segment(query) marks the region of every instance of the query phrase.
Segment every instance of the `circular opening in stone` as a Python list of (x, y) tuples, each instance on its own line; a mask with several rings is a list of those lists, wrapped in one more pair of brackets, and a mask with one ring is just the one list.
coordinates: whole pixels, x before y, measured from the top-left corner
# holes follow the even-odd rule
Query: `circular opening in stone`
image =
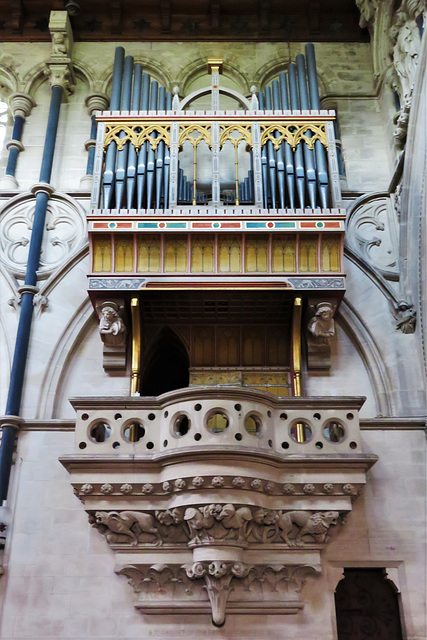
[(134, 421), (126, 424), (123, 430), (123, 436), (126, 441), (131, 443), (135, 443), (144, 437), (145, 433), (144, 427), (138, 422)]
[(323, 443), (319, 441), (320, 442), (316, 442), (315, 445), (315, 447), (318, 449), (322, 449), (323, 447)]
[(351, 413), (347, 413), (346, 417), (349, 421), (350, 420), (354, 419), (354, 414), (350, 412)]
[(270, 419), (272, 415), (272, 414), (270, 410), (267, 411), (267, 415)]
[(200, 411), (202, 409), (202, 405), (199, 403), (197, 403), (194, 407), (195, 411)]
[(169, 414), (169, 412), (167, 411), (164, 412), (164, 417), (167, 418)]
[(179, 436), (185, 436), (188, 432), (190, 428), (191, 424), (190, 420), (187, 415), (181, 414), (175, 419), (174, 426), (174, 433)]
[(149, 415), (148, 413), (148, 419), (151, 421), (155, 420), (156, 417), (154, 413), (150, 413)]
[(308, 442), (311, 438), (312, 434), (312, 430), (309, 424), (303, 420), (299, 420), (299, 421), (293, 424), (290, 429), (290, 435), (293, 440), (298, 443), (304, 443)]
[(240, 404), (235, 404), (234, 406), (235, 410), (239, 412), (239, 410), (240, 412), (242, 408)]
[(200, 441), (202, 437), (202, 434), (198, 433), (197, 432), (194, 436), (194, 440), (196, 441)]
[(289, 443), (285, 441), (281, 443), (281, 447), (284, 449), (288, 449), (289, 447)]
[(280, 415), (280, 419), (284, 421), (287, 420), (288, 417), (286, 413), (281, 413)]
[(321, 414), (319, 413), (314, 413), (313, 416), (314, 419), (319, 420), (321, 419)]
[(251, 435), (255, 436), (261, 434), (262, 424), (261, 418), (257, 415), (252, 413), (253, 414), (249, 414), (245, 417), (244, 424), (245, 430)]
[(270, 438), (268, 441), (268, 444), (271, 449), (273, 446), (273, 442)]
[(118, 413), (116, 413), (114, 417), (116, 421), (117, 420), (118, 420), (122, 418), (122, 414)]
[(85, 413), (84, 412), (81, 416), (81, 419), (85, 421), (89, 418), (89, 414)]
[(154, 445), (154, 443), (152, 442), (148, 442), (146, 445), (147, 449), (153, 449)]
[(241, 433), (237, 433), (235, 434), (235, 438), (237, 441), (241, 441), (242, 439), (242, 435)]
[(351, 449), (356, 449), (358, 445), (357, 444), (356, 442), (352, 441), (349, 445)]
[(110, 437), (111, 433), (111, 428), (106, 422), (100, 421), (91, 426), (89, 433), (89, 436), (93, 442), (100, 443), (104, 442)]
[(163, 446), (166, 447), (168, 446), (168, 441), (166, 438), (163, 442)]
[(116, 441), (112, 444), (112, 448), (115, 449), (119, 448), (120, 447), (120, 443), (117, 441)]
[(330, 442), (335, 443), (339, 443), (344, 439), (345, 435), (345, 430), (343, 425), (339, 421), (335, 420), (329, 420), (323, 427), (323, 434), (326, 439)]
[(229, 426), (229, 421), (227, 416), (224, 412), (218, 411), (214, 411), (216, 412), (211, 413), (207, 419), (206, 424), (207, 428), (210, 432), (215, 434), (224, 432)]
[(83, 450), (84, 449), (88, 446), (87, 445), (85, 442), (80, 442), (79, 444), (79, 448)]

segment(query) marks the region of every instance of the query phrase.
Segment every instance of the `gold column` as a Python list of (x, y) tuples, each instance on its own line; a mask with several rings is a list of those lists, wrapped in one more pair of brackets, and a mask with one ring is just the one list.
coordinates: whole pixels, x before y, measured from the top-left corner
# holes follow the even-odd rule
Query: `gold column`
[[(293, 386), (294, 396), (302, 396), (301, 373), (301, 327), (302, 305), (302, 300), (300, 297), (296, 297), (294, 301), (292, 334), (292, 358)], [(296, 428), (297, 442), (305, 442), (305, 431), (303, 423), (297, 423)]]
[(132, 364), (131, 387), (131, 395), (133, 396), (139, 394), (140, 380), (140, 358), (141, 338), (141, 334), (139, 310), (139, 302), (138, 298), (131, 298), (131, 305), (132, 327)]

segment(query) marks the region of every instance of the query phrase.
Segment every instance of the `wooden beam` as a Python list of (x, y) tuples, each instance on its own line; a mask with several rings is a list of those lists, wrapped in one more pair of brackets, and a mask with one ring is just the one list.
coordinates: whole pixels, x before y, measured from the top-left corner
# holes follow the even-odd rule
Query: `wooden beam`
[(171, 0), (160, 0), (161, 22), (161, 29), (162, 33), (169, 33), (171, 29)]
[(111, 32), (114, 34), (120, 34), (122, 30), (122, 5), (121, 0), (110, 0), (111, 12), (112, 23)]
[(211, 31), (215, 32), (219, 31), (220, 23), (220, 0), (211, 0), (210, 5), (210, 21)]

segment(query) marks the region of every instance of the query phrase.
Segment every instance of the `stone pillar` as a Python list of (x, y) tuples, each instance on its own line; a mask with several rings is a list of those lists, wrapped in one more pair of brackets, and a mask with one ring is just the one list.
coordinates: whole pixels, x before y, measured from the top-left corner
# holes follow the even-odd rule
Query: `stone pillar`
[(93, 182), (94, 164), (95, 157), (96, 137), (97, 130), (96, 115), (96, 111), (103, 111), (107, 109), (109, 102), (107, 97), (102, 94), (92, 94), (86, 98), (85, 103), (88, 109), (89, 114), (91, 118), (91, 125), (90, 138), (85, 143), (85, 147), (88, 152), (88, 156), (86, 174), (80, 179), (80, 189), (91, 191)]

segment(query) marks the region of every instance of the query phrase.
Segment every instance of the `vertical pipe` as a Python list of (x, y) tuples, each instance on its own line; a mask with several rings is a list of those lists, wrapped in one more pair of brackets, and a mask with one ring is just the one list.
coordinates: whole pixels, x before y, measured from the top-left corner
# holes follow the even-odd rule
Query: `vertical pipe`
[[(296, 184), (300, 208), (304, 208), (305, 202), (305, 173), (301, 145), (298, 145), (294, 152), (294, 165), (296, 180)], [(288, 68), (289, 91), (290, 97), (291, 110), (299, 110), (300, 108), (298, 93), (296, 72), (294, 63), (289, 63)]]
[[(36, 292), (37, 277), (48, 201), (51, 190), (46, 186), (50, 181), (51, 176), (63, 88), (59, 85), (53, 85), (51, 91), (51, 98), (39, 182), (45, 183), (45, 187), (37, 189), (34, 215), (26, 271), (25, 282), (22, 293), (21, 306), (13, 359), (5, 415), (18, 416), (20, 412), (24, 378), (29, 342), (33, 311), (33, 297)], [(0, 505), (7, 497), (15, 439), (15, 427), (4, 422), (0, 454)]]
[(196, 194), (197, 186), (197, 146), (194, 142), (193, 145), (193, 196), (192, 203), (194, 207), (197, 203), (197, 192)]
[[(267, 152), (269, 173), (270, 183), (270, 191), (272, 203), (271, 204), (272, 208), (276, 208), (276, 161), (274, 148), (273, 144), (270, 139), (267, 143)], [(272, 107), (272, 102), (271, 87), (267, 86), (265, 91), (266, 109), (271, 111)]]
[[(111, 142), (106, 151), (104, 175), (103, 176), (103, 192), (104, 208), (110, 208), (111, 201), (114, 183), (114, 174), (116, 154), (116, 142)], [(110, 105), (110, 110), (113, 111), (119, 110), (120, 106), (120, 102), (122, 81), (124, 57), (124, 51), (123, 47), (117, 47), (115, 53), (112, 91)]]
[[(280, 203), (281, 208), (285, 208), (285, 169), (284, 146), (283, 141), (276, 152), (276, 158), (277, 180), (279, 189)], [(279, 91), (279, 83), (276, 79), (272, 84), (273, 92), (273, 108), (277, 110), (281, 109), (281, 103)], [(276, 130), (275, 135), (276, 138), (280, 137), (280, 133)]]
[(239, 205), (239, 190), (238, 169), (238, 145), (236, 144), (234, 145), (235, 151), (235, 190), (236, 188), (235, 203), (237, 205)]
[[(136, 175), (137, 153), (135, 148), (133, 145), (129, 145), (128, 153), (126, 186), (127, 196), (127, 208), (131, 209), (132, 207), (134, 196), (136, 180)], [(131, 107), (131, 111), (139, 111), (141, 89), (142, 75), (142, 66), (139, 64), (135, 64), (134, 71), (134, 80)]]
[[(265, 143), (261, 148), (261, 166), (262, 174), (263, 196), (263, 205), (266, 210), (268, 207), (269, 184), (268, 175), (268, 167), (267, 146)], [(258, 98), (259, 100), (259, 109), (264, 111), (265, 107), (264, 96), (263, 92), (259, 92)]]
[[(292, 149), (289, 143), (285, 142), (284, 145), (285, 160), (286, 180), (288, 190), (289, 204), (290, 208), (295, 208), (295, 175), (293, 154)], [(283, 110), (288, 110), (290, 109), (288, 93), (288, 83), (286, 73), (282, 72), (279, 77), (281, 102)]]
[[(170, 178), (170, 173), (171, 153), (170, 146), (165, 145), (164, 166), (164, 187), (163, 191), (164, 197), (164, 203), (163, 205), (164, 209), (167, 209), (169, 205)], [(171, 112), (172, 106), (173, 94), (170, 92), (168, 92), (166, 98), (166, 110)]]
[[(95, 153), (95, 144), (92, 144), (88, 151), (88, 155), (86, 173), (87, 176), (93, 176)], [(91, 124), (90, 138), (93, 142), (96, 140), (97, 130), (97, 124), (95, 115), (91, 115)]]
[(292, 334), (292, 364), (293, 388), (294, 396), (302, 396), (301, 373), (301, 328), (302, 306), (302, 300), (299, 296), (294, 299)]
[[(142, 209), (143, 198), (146, 184), (146, 163), (148, 142), (144, 142), (142, 145), (138, 155), (137, 174), (137, 208)], [(144, 73), (142, 77), (142, 82), (140, 102), (140, 109), (143, 111), (148, 111), (149, 106), (150, 84), (150, 75)]]
[[(154, 181), (155, 173), (154, 175), (155, 163), (155, 152), (150, 143), (148, 143), (147, 162), (147, 209), (151, 208), (152, 196), (154, 188)], [(158, 82), (152, 80), (150, 92), (150, 111), (157, 111), (158, 89)], [(153, 133), (151, 137), (156, 138), (158, 134)]]
[[(316, 110), (320, 110), (320, 100), (317, 76), (317, 72), (314, 45), (311, 43), (307, 43), (305, 49), (306, 53), (307, 67), (311, 109)], [(315, 143), (315, 152), (317, 169), (317, 173), (321, 204), (323, 208), (327, 208), (328, 204), (328, 175), (325, 149), (318, 139)]]
[(23, 129), (24, 124), (25, 120), (23, 116), (18, 115), (15, 116), (12, 134), (11, 139), (8, 144), (9, 152), (5, 175), (7, 175), (15, 177), (15, 175), (17, 160), (20, 151), (23, 147), (21, 141)]
[[(307, 187), (311, 208), (316, 208), (316, 200), (317, 184), (313, 150), (308, 148), (307, 143), (302, 143), (304, 155), (306, 175)], [(296, 56), (300, 101), (302, 110), (310, 110), (307, 88), (307, 84), (305, 62), (304, 56), (300, 54)], [(312, 135), (310, 131), (306, 131), (306, 136), (311, 137)]]
[[(157, 147), (156, 164), (156, 208), (159, 209), (164, 179), (164, 167), (165, 145), (165, 141), (160, 141)], [(166, 106), (166, 91), (164, 87), (159, 87), (158, 108), (159, 111), (164, 111)]]
[[(125, 143), (122, 150), (119, 150), (117, 156), (116, 177), (115, 175), (116, 183), (115, 196), (116, 208), (120, 209), (122, 205), (122, 201), (124, 193), (125, 182), (127, 166), (128, 150), (128, 143)], [(126, 56), (124, 64), (124, 73), (123, 84), (120, 107), (122, 111), (129, 111), (131, 103), (133, 64), (133, 56)], [(119, 132), (119, 138), (123, 139), (126, 135), (124, 131)]]
[(131, 381), (131, 396), (140, 395), (140, 361), (141, 339), (141, 332), (139, 308), (139, 302), (138, 298), (131, 298), (131, 305), (132, 329), (132, 361), (131, 368), (132, 366)]

